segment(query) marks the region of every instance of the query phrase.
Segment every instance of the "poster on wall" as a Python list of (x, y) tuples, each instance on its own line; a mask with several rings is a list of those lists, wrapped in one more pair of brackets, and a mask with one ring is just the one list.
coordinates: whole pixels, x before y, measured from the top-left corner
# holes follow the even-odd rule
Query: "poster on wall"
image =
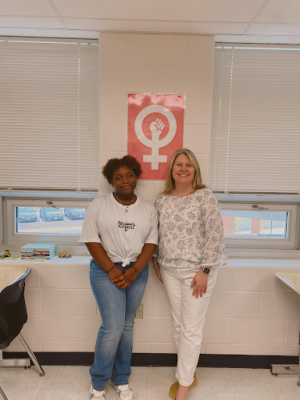
[(140, 178), (151, 180), (163, 180), (166, 178), (169, 162), (174, 151), (183, 147), (183, 133), (184, 121), (185, 95), (167, 94), (128, 94), (128, 141), (127, 150), (128, 154), (133, 156), (141, 163), (143, 172)]

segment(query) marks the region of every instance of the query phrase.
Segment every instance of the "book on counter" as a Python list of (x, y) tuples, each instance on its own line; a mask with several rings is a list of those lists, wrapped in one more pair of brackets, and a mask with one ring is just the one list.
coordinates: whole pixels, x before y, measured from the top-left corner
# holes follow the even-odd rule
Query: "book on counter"
[(55, 254), (55, 244), (27, 244), (21, 248), (21, 259), (38, 259), (43, 260), (47, 259), (48, 260), (52, 258)]

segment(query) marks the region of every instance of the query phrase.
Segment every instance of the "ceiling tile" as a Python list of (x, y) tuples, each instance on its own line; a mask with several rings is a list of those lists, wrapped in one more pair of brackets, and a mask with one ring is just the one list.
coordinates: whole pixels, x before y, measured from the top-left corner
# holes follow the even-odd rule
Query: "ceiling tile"
[(265, 0), (184, 0), (145, 0), (53, 0), (58, 10), (62, 16), (69, 17), (78, 17), (99, 18), (140, 20), (169, 21), (184, 21), (211, 22), (216, 21), (220, 22), (224, 21), (243, 22), (250, 22), (263, 4)]
[(1, 0), (0, 15), (5, 16), (55, 16), (55, 12), (47, 0)]
[(62, 24), (58, 18), (50, 17), (25, 17), (27, 16), (20, 17), (16, 17), (0, 16), (0, 26), (4, 28), (5, 27), (31, 28), (63, 28)]
[(257, 23), (253, 25), (252, 25), (248, 31), (247, 30), (247, 34), (266, 35), (300, 35), (300, 24), (267, 24)]
[(263, 10), (256, 21), (257, 22), (282, 23), (282, 24), (295, 23), (300, 23), (300, 0), (271, 0)]
[(184, 22), (177, 22), (139, 21), (102, 20), (98, 19), (80, 18), (63, 18), (69, 29), (87, 29), (103, 31), (153, 32), (172, 33), (190, 33), (207, 35), (220, 34), (241, 34), (244, 32), (248, 25), (247, 23), (228, 23), (206, 22), (202, 23)]

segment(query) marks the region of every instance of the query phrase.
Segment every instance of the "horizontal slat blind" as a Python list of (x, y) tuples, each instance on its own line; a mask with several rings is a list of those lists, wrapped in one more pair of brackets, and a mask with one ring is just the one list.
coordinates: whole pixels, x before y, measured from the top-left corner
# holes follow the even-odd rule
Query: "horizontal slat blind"
[(97, 190), (99, 165), (98, 126), (98, 46), (89, 44), (65, 43), (9, 42), (0, 42), (0, 188), (9, 188), (75, 190)]
[(216, 48), (215, 55), (212, 137), (211, 147), (210, 186), (215, 192), (284, 193), (300, 193), (300, 49), (264, 48), (234, 48)]

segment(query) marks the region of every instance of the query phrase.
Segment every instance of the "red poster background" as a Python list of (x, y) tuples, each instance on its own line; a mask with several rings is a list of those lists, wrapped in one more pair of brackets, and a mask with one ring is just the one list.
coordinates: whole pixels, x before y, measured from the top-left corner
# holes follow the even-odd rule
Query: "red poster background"
[[(139, 178), (153, 180), (163, 180), (166, 178), (168, 167), (171, 157), (175, 150), (183, 147), (183, 137), (184, 117), (185, 99), (185, 95), (157, 94), (128, 94), (128, 143), (127, 148), (128, 154), (134, 156), (141, 164), (143, 172)], [(153, 148), (148, 147), (139, 140), (135, 130), (135, 125), (136, 119), (140, 112), (147, 107), (153, 105), (162, 106), (169, 109), (175, 118), (177, 127), (175, 135), (171, 142), (164, 146), (158, 149), (159, 156), (167, 156), (167, 162), (159, 162), (158, 166), (158, 170), (153, 170), (153, 164), (150, 162), (143, 162), (143, 155), (152, 155)], [(163, 122), (164, 126), (158, 143), (168, 135), (170, 128), (170, 124), (168, 118), (163, 114), (159, 112), (152, 112), (144, 118), (142, 124), (142, 130), (147, 139), (153, 140), (150, 128), (150, 124), (158, 118)]]

